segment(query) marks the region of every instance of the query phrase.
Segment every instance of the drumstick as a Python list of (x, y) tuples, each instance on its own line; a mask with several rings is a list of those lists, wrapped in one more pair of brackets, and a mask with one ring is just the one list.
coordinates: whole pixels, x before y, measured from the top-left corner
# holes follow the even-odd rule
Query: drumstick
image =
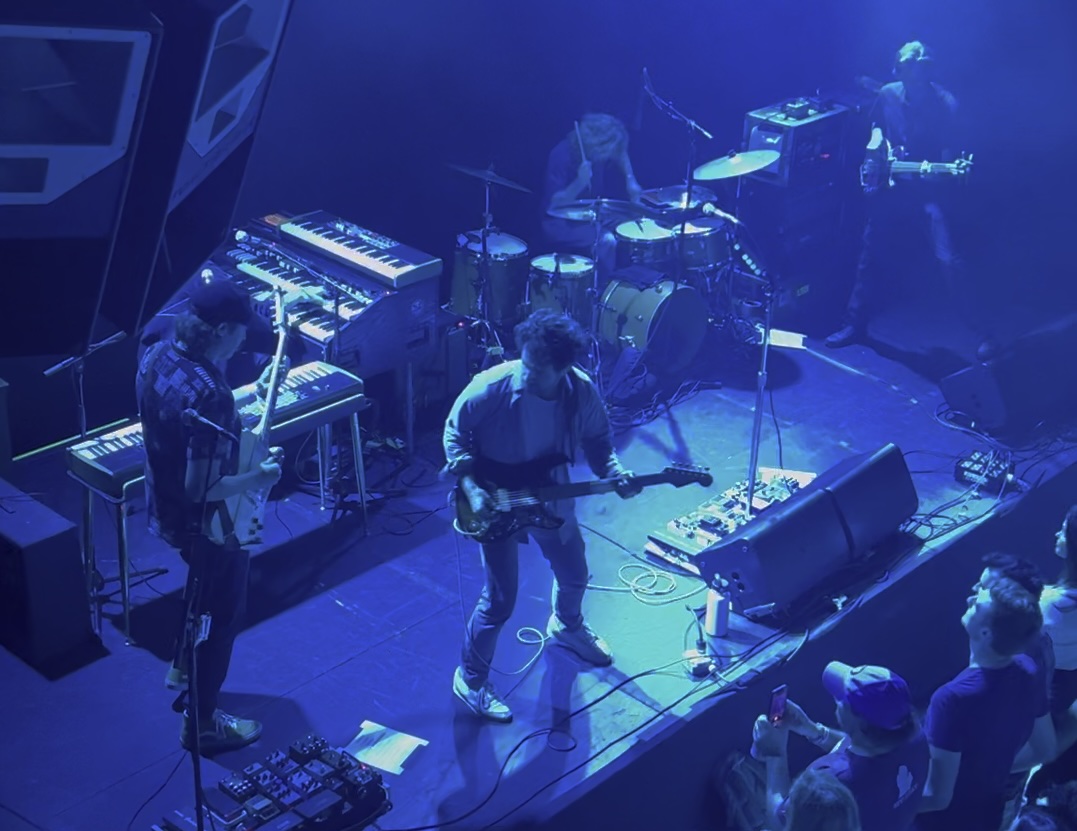
[(578, 120), (574, 122), (575, 126), (575, 130), (579, 146), (582, 161), (587, 161), (586, 153), (585, 153), (583, 141)]

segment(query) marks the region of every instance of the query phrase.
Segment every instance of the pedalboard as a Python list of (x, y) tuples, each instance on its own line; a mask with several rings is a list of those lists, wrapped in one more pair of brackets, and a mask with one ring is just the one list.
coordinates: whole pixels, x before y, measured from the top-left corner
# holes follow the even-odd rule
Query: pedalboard
[(715, 497), (707, 500), (692, 511), (669, 521), (666, 526), (650, 533), (644, 551), (698, 576), (700, 571), (696, 561), (701, 553), (732, 534), (768, 508), (791, 497), (815, 478), (815, 474), (771, 468), (760, 468), (752, 498), (751, 512), (747, 510), (748, 480), (742, 480)]
[(1014, 466), (1008, 455), (977, 450), (962, 458), (955, 464), (955, 480), (959, 483), (976, 486), (987, 491), (1003, 492), (1009, 482), (1013, 481)]
[[(331, 747), (324, 737), (308, 735), (254, 763), (221, 779), (215, 792), (207, 789), (204, 808), (216, 827), (236, 831), (311, 831), (349, 831), (366, 827), (393, 808), (381, 772), (358, 761), (342, 749)], [(152, 827), (156, 831), (188, 831), (196, 826), (193, 808), (173, 811)]]

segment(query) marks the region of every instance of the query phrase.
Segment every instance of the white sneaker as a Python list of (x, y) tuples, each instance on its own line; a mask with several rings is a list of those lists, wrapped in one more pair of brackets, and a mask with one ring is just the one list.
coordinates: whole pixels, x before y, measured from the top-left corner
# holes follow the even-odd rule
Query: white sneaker
[(495, 722), (506, 723), (512, 721), (512, 712), (508, 705), (500, 698), (488, 680), (479, 690), (474, 690), (469, 687), (463, 677), (462, 668), (458, 667), (455, 672), (453, 682), (453, 692), (461, 700), (477, 715)]
[(547, 634), (552, 639), (571, 650), (578, 656), (585, 661), (599, 667), (610, 666), (613, 662), (612, 653), (607, 643), (584, 623), (577, 630), (568, 630), (556, 614), (552, 614), (548, 624)]

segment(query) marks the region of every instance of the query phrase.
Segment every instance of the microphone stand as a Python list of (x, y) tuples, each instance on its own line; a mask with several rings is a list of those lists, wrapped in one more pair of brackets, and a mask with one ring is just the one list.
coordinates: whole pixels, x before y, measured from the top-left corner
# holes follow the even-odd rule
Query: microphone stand
[(681, 221), (676, 243), (676, 261), (675, 286), (679, 284), (683, 276), (684, 266), (683, 247), (688, 215), (692, 207), (693, 173), (695, 164), (696, 138), (697, 132), (710, 141), (715, 137), (697, 122), (679, 110), (670, 100), (662, 98), (653, 90), (648, 72), (644, 68), (644, 90), (659, 111), (676, 121), (683, 123), (687, 130), (688, 146), (684, 204), (681, 214)]
[(197, 647), (208, 639), (211, 626), (211, 616), (207, 614), (197, 614), (197, 610), (200, 606), (201, 578), (196, 575), (191, 577), (191, 600), (189, 601), (185, 621), (185, 641), (188, 645), (187, 665), (188, 679), (188, 689), (187, 726), (190, 739), (194, 789), (194, 803), (197, 831), (204, 831), (204, 818), (205, 810), (202, 780), (200, 732), (200, 705), (198, 691), (197, 661), (196, 656)]

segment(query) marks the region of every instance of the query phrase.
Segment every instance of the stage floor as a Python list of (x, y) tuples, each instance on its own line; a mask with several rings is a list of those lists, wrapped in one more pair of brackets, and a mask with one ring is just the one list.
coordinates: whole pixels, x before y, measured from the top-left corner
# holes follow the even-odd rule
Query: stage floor
[[(370, 470), (373, 491), (402, 491), (372, 504), (368, 532), (353, 511), (334, 522), (308, 495), (296, 494), (272, 507), (267, 545), (253, 559), (249, 624), (239, 640), (222, 700), (223, 709), (263, 720), (266, 732), (255, 746), (203, 762), (206, 786), (311, 732), (346, 746), (369, 721), (422, 740), (387, 779), (395, 808), (378, 823), (384, 830), (439, 826), (470, 813), (456, 828), (484, 828), (523, 805), (508, 821), (543, 814), (574, 799), (607, 764), (629, 765), (675, 723), (693, 717), (802, 645), (804, 630), (785, 633), (735, 618), (726, 653), (740, 657), (706, 682), (689, 678), (679, 660), (692, 641), (695, 616), (685, 608), (704, 604), (703, 585), (687, 574), (654, 577), (659, 593), (632, 592), (626, 584), (651, 585), (641, 554), (648, 533), (744, 478), (748, 464), (756, 375), (750, 366), (716, 373), (722, 385), (706, 384), (649, 423), (623, 432), (617, 442), (626, 465), (639, 473), (660, 469), (671, 460), (709, 466), (714, 487), (654, 487), (627, 503), (610, 494), (578, 502), (594, 583), (585, 605), (589, 623), (611, 643), (617, 662), (609, 669), (589, 668), (560, 647), (530, 644), (525, 626), (544, 631), (549, 614), (551, 573), (536, 548), (522, 548), (519, 605), (500, 642), (494, 679), (516, 713), (511, 726), (481, 723), (450, 692), (465, 619), (481, 587), (477, 545), (453, 534), (435, 437), (424, 437), (410, 465), (385, 461)], [(192, 804), (192, 772), (178, 744), (179, 722), (163, 683), (183, 572), (179, 559), (146, 534), (142, 511), (129, 517), (132, 556), (137, 568), (167, 567), (170, 572), (134, 587), (133, 645), (124, 644), (115, 592), (106, 608), (102, 655), (52, 681), (0, 650), (5, 740), (1, 749), (0, 802), (37, 825), (1, 811), (3, 829), (44, 828), (54, 831), (148, 828), (170, 809)], [(952, 477), (955, 457), (985, 444), (935, 419), (943, 398), (933, 383), (861, 346), (828, 353), (809, 340), (809, 349), (773, 351), (760, 457), (763, 466), (821, 473), (844, 458), (894, 442), (906, 453), (924, 514), (957, 499), (947, 516), (969, 520), (957, 534), (974, 527), (997, 503), (995, 495), (971, 496)], [(20, 462), (13, 483), (74, 521), (79, 515), (79, 493), (56, 453)], [(1019, 456), (1019, 471), (1029, 482), (1065, 468), (1075, 459), (1068, 447), (1039, 446)], [(114, 531), (101, 510), (97, 539), (101, 568), (108, 578), (116, 573)], [(923, 549), (886, 575), (891, 581), (929, 557)], [(678, 799), (665, 784), (662, 798)]]

